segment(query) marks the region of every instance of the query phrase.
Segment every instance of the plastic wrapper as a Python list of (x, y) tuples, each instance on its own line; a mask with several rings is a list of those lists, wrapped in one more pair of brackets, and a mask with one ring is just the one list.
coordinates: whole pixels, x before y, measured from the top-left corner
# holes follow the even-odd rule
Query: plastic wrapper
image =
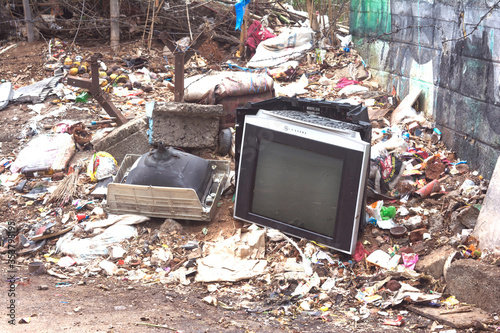
[[(390, 229), (397, 226), (390, 216), (394, 217), (396, 212), (394, 206), (394, 213), (392, 208), (387, 207), (383, 207), (383, 200), (375, 202), (368, 206), (366, 206), (366, 211), (370, 217), (369, 222), (373, 218), (376, 222), (371, 224), (376, 224), (379, 228), (384, 229)], [(384, 213), (381, 212), (384, 210)]]
[(403, 265), (405, 267), (409, 269), (414, 270), (415, 266), (419, 259), (418, 254), (414, 253), (402, 253)]
[(380, 156), (370, 161), (370, 171), (368, 183), (368, 186), (372, 188), (375, 193), (386, 195), (391, 191), (394, 190), (402, 178), (408, 162), (403, 162), (398, 158), (390, 154), (385, 156)]
[(480, 193), (480, 189), (478, 185), (477, 187), (472, 179), (466, 179), (463, 183), (459, 189), (462, 195), (468, 198), (474, 197)]
[(116, 174), (118, 170), (118, 166), (116, 161), (113, 156), (108, 153), (104, 152), (98, 152), (93, 154), (92, 160), (88, 162), (87, 173), (92, 181), (97, 181), (105, 179), (112, 176)]
[(66, 133), (60, 134), (51, 134), (36, 136), (18, 155), (16, 161), (12, 164), (11, 169), (12, 173), (16, 173), (20, 172), (25, 174), (38, 172), (47, 173), (51, 173), (64, 170), (75, 152), (75, 146), (71, 135)]

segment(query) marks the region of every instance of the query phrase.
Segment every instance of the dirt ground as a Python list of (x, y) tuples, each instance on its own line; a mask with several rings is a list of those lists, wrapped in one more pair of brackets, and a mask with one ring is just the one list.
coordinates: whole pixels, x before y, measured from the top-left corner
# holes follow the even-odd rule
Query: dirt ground
[[(320, 318), (317, 312), (285, 314), (291, 300), (292, 286), (278, 295), (276, 286), (259, 279), (234, 283), (219, 283), (217, 293), (209, 292), (206, 284), (176, 285), (162, 285), (154, 281), (147, 283), (129, 281), (125, 278), (105, 277), (98, 275), (85, 277), (78, 274), (68, 279), (61, 279), (45, 274), (39, 276), (28, 273), (26, 262), (34, 258), (42, 260), (41, 254), (25, 256), (18, 267), (15, 295), (17, 320), (29, 317), (30, 323), (11, 326), (7, 324), (6, 302), (3, 302), (1, 327), (10, 332), (36, 331), (41, 332), (65, 331), (76, 332), (141, 332), (156, 331), (205, 332), (380, 332), (381, 324), (388, 317), (376, 314), (379, 310), (375, 308), (369, 318), (357, 324), (344, 314), (357, 305), (352, 299), (341, 299), (335, 307), (335, 316), (325, 319)], [(231, 217), (232, 196), (225, 196), (212, 222), (179, 221), (184, 228), (176, 240), (183, 243), (188, 240), (209, 241), (215, 239), (221, 233), (226, 236), (232, 235), (237, 228), (241, 228), (243, 224)], [(411, 332), (426, 332), (432, 321), (413, 314), (401, 307), (389, 310), (390, 318), (403, 311), (406, 321), (405, 328), (411, 327)], [(163, 223), (163, 219), (154, 219), (140, 226), (140, 234), (153, 234)], [(201, 300), (208, 295), (215, 295), (228, 308), (216, 307), (205, 303)], [(8, 291), (7, 265), (1, 264), (4, 294)], [(400, 328), (382, 326), (385, 332), (401, 332)], [(374, 241), (371, 229), (366, 229), (365, 238)], [(8, 220), (22, 219), (22, 215), (12, 216)], [(48, 290), (40, 290), (41, 286), (47, 286)], [(204, 235), (205, 227), (209, 231)]]
[[(163, 331), (204, 332), (375, 332), (380, 332), (379, 323), (364, 323), (357, 326), (346, 324), (339, 313), (339, 322), (328, 322), (305, 315), (299, 315), (293, 318), (285, 318), (268, 313), (255, 313), (243, 310), (224, 310), (204, 303), (201, 299), (208, 294), (204, 286), (176, 287), (165, 287), (157, 285), (146, 286), (100, 278), (83, 281), (85, 285), (74, 285), (63, 288), (53, 287), (60, 279), (49, 277), (31, 277), (28, 285), (17, 286), (17, 312), (20, 317), (31, 317), (29, 324), (19, 324), (14, 327), (7, 325), (4, 318), (0, 326), (4, 332), (51, 332), (58, 331), (81, 332), (140, 332)], [(385, 332), (397, 332), (401, 330), (383, 327)], [(39, 285), (49, 285), (49, 290), (38, 290)], [(426, 327), (428, 320), (420, 320)], [(147, 324), (165, 326), (156, 327)]]

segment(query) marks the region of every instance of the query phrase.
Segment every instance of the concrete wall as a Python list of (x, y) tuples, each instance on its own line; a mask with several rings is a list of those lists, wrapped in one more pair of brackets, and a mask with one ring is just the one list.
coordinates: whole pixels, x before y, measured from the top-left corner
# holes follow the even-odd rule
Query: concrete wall
[[(351, 0), (350, 28), (356, 48), (381, 84), (390, 92), (394, 88), (402, 99), (412, 89), (421, 88), (424, 92), (419, 101), (420, 109), (435, 118), (438, 127), (443, 133), (443, 140), (458, 153), (459, 158), (469, 161), (470, 165), (484, 176), (490, 178), (500, 151), (500, 5), (481, 19), (497, 1), (489, 0), (460, 2), (456, 0)], [(463, 37), (474, 30), (470, 36)]]

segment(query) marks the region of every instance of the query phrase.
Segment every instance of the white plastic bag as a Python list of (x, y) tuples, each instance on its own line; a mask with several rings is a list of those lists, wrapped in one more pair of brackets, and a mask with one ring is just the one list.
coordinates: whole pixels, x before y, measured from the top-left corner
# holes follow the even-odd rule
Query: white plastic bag
[(278, 36), (261, 42), (258, 46), (255, 54), (247, 64), (248, 67), (253, 68), (273, 67), (281, 64), (289, 60), (296, 59), (305, 55), (307, 50), (311, 49), (313, 46), (313, 30), (309, 28), (292, 28), (292, 29), (285, 31)]

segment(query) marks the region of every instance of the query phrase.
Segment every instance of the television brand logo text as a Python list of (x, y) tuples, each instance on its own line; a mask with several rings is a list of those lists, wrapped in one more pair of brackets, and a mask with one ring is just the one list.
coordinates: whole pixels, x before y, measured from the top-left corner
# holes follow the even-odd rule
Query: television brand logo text
[(285, 125), (284, 128), (285, 131), (299, 134), (307, 135), (307, 132), (303, 130), (295, 129), (297, 128), (292, 128), (288, 126)]

